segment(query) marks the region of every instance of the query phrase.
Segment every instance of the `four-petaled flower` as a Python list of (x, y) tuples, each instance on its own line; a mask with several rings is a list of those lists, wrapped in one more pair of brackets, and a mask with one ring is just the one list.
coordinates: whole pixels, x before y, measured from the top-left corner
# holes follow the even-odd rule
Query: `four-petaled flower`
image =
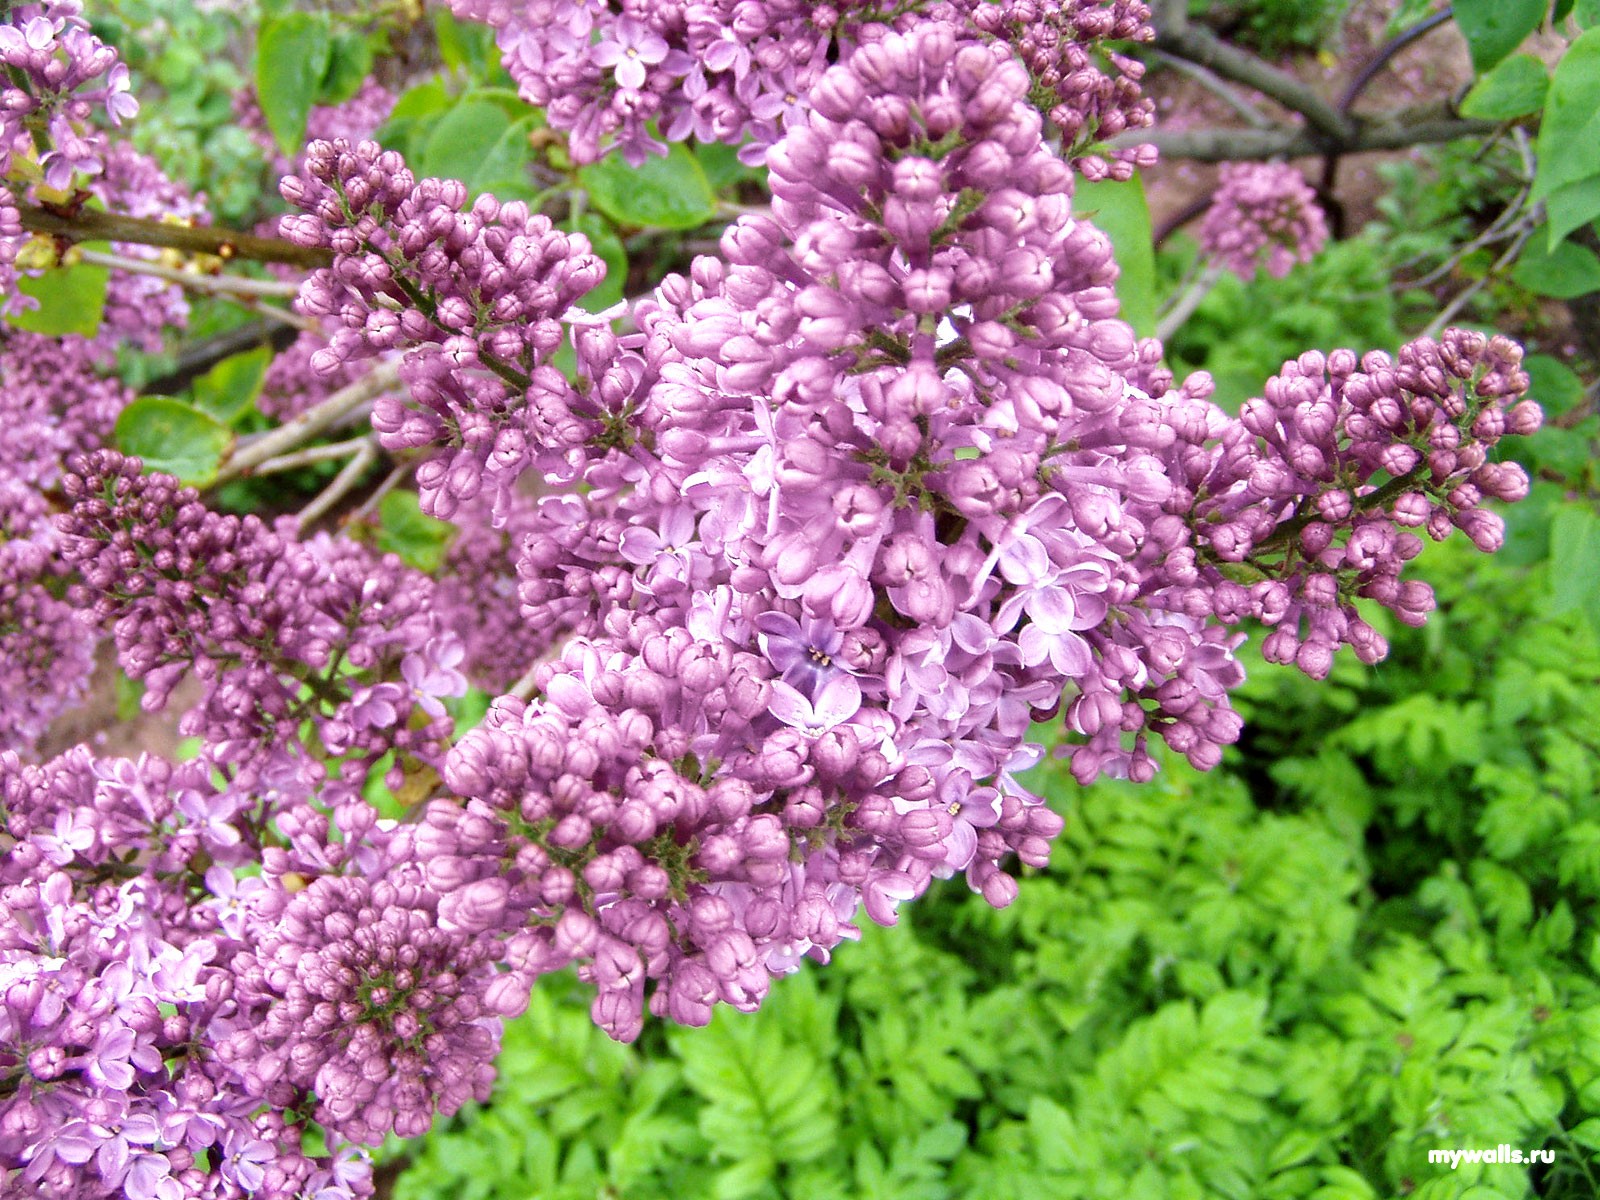
[(465, 644), (454, 632), (446, 632), (432, 638), (421, 649), (407, 654), (401, 661), (401, 673), (418, 707), (435, 718), (446, 714), (440, 698), (463, 696), (468, 689), (468, 680), (457, 668), (465, 656)]
[(843, 646), (844, 636), (829, 619), (808, 616), (803, 625), (786, 613), (770, 611), (757, 617), (755, 623), (764, 653), (773, 666), (780, 671), (784, 682), (810, 696), (819, 685), (845, 669), (835, 661)]
[(841, 673), (825, 682), (813, 701), (782, 679), (774, 683), (769, 711), (783, 723), (815, 737), (847, 721), (860, 710), (862, 701), (860, 685), (852, 675)]
[(624, 17), (616, 23), (609, 38), (598, 43), (591, 51), (592, 60), (599, 66), (612, 69), (618, 85), (623, 88), (636, 90), (642, 88), (646, 81), (646, 67), (660, 64), (667, 56), (669, 47), (665, 40), (641, 23)]

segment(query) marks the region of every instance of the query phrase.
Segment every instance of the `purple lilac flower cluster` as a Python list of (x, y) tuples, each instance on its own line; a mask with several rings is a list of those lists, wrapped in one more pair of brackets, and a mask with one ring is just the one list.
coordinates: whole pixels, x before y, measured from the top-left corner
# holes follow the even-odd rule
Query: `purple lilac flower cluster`
[(6, 69), (7, 82), (0, 90), (0, 174), (6, 173), (15, 158), (30, 158), (35, 147), (47, 147), (37, 161), (46, 186), (57, 191), (69, 191), (78, 175), (95, 176), (102, 171), (106, 138), (90, 124), (96, 106), (116, 125), (138, 113), (138, 104), (131, 94), (128, 69), (118, 61), (117, 51), (91, 33), (78, 0), (46, 0), (9, 9), (0, 28), (0, 62)]
[(238, 996), (242, 950), (258, 941), (250, 919), (288, 904), (280, 882), (235, 879), (234, 870), (260, 851), (253, 815), (212, 786), (209, 768), (200, 763), (174, 767), (156, 758), (100, 761), (80, 747), (44, 766), (25, 766), (9, 751), (0, 755), (0, 1027), (0, 1188), (38, 1197), (144, 1200), (236, 1200), (243, 1197), (349, 1200), (372, 1193), (366, 1158), (348, 1148), (312, 1158), (302, 1151), (299, 1126), (263, 1106), (216, 1048), (255, 1017)]
[(785, 114), (802, 106), (804, 95), (823, 69), (840, 26), (860, 10), (877, 10), (876, 0), (846, 0), (837, 4), (813, 4), (798, 0), (670, 0), (663, 2), (594, 3), (590, 0), (451, 0), (451, 9), (461, 17), (485, 22), (494, 27), (505, 65), (526, 101), (545, 108), (552, 127), (569, 134), (569, 149), (576, 162), (592, 162), (616, 147), (633, 164), (666, 147), (650, 128), (675, 141), (689, 137), (737, 144), (749, 137), (760, 147), (777, 140)]
[(99, 632), (65, 599), (66, 571), (58, 556), (60, 538), (53, 521), (65, 461), (71, 455), (97, 446), (109, 433), (118, 413), (133, 397), (119, 382), (96, 374), (94, 344), (80, 337), (57, 339), (19, 332), (0, 335), (0, 427), (7, 432), (0, 444), (0, 665), (0, 749), (23, 750), (31, 747), (52, 721), (78, 701), (90, 674)]
[(129, 75), (114, 49), (92, 34), (77, 0), (46, 0), (0, 10), (0, 179), (29, 179), (18, 191), (16, 185), (0, 186), (0, 314), (26, 302), (15, 289), (15, 260), (25, 239), (15, 207), (20, 201), (36, 199), (39, 184), (57, 193), (70, 192), (79, 178), (101, 174), (108, 140), (91, 122), (97, 107), (116, 125), (137, 113), (138, 105), (129, 90)]
[(597, 431), (590, 404), (548, 361), (567, 335), (563, 319), (579, 298), (603, 280), (605, 268), (583, 235), (562, 233), (520, 201), (502, 205), (486, 194), (468, 207), (466, 185), (454, 180), (415, 179), (398, 155), (367, 142), (316, 142), (307, 150), (305, 175), (285, 177), (281, 191), (303, 214), (282, 218), (281, 232), (295, 241), (334, 249), (335, 265), (312, 274), (297, 301), (302, 311), (338, 324), (329, 346), (311, 359), (315, 370), (331, 374), (350, 361), (403, 350), (401, 373), (413, 403), (387, 396), (374, 405), (373, 423), (385, 448), (398, 451), (437, 443), (449, 448), (418, 467), (417, 478), (426, 512), (447, 520), (461, 504), (487, 493), (497, 514), (506, 511), (516, 478), (533, 465), (551, 478), (571, 478), (573, 458)]
[(62, 517), (62, 559), (81, 579), (70, 595), (100, 623), (112, 628), (122, 670), (145, 683), (145, 708), (161, 708), (179, 679), (192, 669), (204, 683), (202, 699), (181, 721), (182, 732), (203, 738), (206, 756), (229, 771), (238, 790), (246, 793), (263, 773), (286, 763), (306, 769), (299, 728), (308, 721), (321, 754), (340, 759), (341, 777), (359, 784), (375, 761), (389, 752), (425, 763), (437, 760), (450, 725), (436, 699), (465, 691), (465, 680), (437, 662), (455, 641), (432, 606), (433, 581), (391, 556), (377, 556), (353, 541), (320, 535), (304, 542), (255, 518), (216, 514), (199, 503), (196, 492), (164, 474), (142, 474), (140, 461), (100, 450), (78, 461), (64, 488), (74, 507)]
[[(522, 525), (521, 598), (529, 621), (579, 635), (560, 661), (539, 671), (533, 704), (504, 700), (446, 759), (444, 779), (493, 830), (494, 854), (459, 875), (510, 937), (507, 963), (521, 981), (574, 959), (599, 987), (595, 1017), (618, 1037), (636, 1034), (644, 1009), (699, 1022), (718, 999), (748, 1009), (804, 954), (825, 958), (859, 903), (881, 922), (938, 876), (958, 872), (997, 905), (1015, 894), (1003, 860), (1043, 863), (1060, 821), (1012, 777), (1039, 755), (1025, 740), (1030, 723), (1064, 710), (1075, 775), (1150, 777), (1152, 732), (1205, 768), (1240, 731), (1226, 695), (1242, 678), (1229, 627), (1252, 615), (1278, 626), (1273, 652), (1316, 674), (1330, 646), (1379, 647), (1352, 607), (1357, 594), (1410, 611), (1416, 590), (1397, 582), (1399, 564), (1416, 552), (1396, 521), (1486, 530), (1478, 497), (1519, 495), (1516, 473), (1484, 466), (1494, 424), (1522, 429), (1534, 409), (1506, 407), (1527, 384), (1511, 350), (1450, 335), (1447, 366), (1425, 342), (1407, 348), (1402, 372), (1344, 360), (1321, 408), (1302, 382), (1275, 381), (1262, 405), (1287, 405), (1287, 432), (1216, 410), (1203, 375), (1174, 390), (1155, 345), (1117, 319), (1110, 241), (1071, 211), (1072, 168), (1045, 145), (1030, 74), (1002, 47), (937, 21), (871, 39), (816, 81), (806, 115), (769, 154), (773, 215), (740, 219), (723, 238), (723, 260), (703, 259), (635, 307), (636, 335), (568, 317), (582, 386), (535, 381), (562, 330), (553, 305), (539, 310), (551, 333), (531, 351), (496, 326), (474, 270), (503, 292), (507, 256), (410, 262), (381, 248), (443, 235), (400, 209), (421, 186), (372, 146), (314, 146), (311, 183), (285, 189), (308, 212), (295, 231), (337, 253), (327, 279), (373, 279), (342, 314), (354, 347), (412, 320), (457, 426), (520, 409), (558, 417), (523, 426), (506, 485), (531, 462), (574, 490), (545, 495)], [(427, 270), (465, 297), (448, 352)], [(375, 300), (419, 296), (430, 325)], [(1425, 445), (1434, 458), (1424, 474), (1404, 451)], [(454, 441), (432, 422), (414, 445)], [(429, 819), (447, 825), (456, 807), (441, 801)], [(316, 280), (312, 306), (338, 311)], [(463, 248), (483, 226), (460, 222)]]
[(552, 128), (568, 132), (571, 155), (580, 163), (594, 161), (615, 147), (633, 164), (666, 149), (660, 138), (744, 145), (741, 155), (753, 164), (807, 108), (806, 94), (831, 63), (860, 43), (924, 18), (969, 22), (971, 30), (1013, 42), (1042, 87), (1059, 99), (1049, 114), (1069, 143), (1081, 148), (1092, 139), (1149, 124), (1152, 109), (1137, 97), (1141, 65), (1118, 54), (1100, 55), (1096, 45), (1108, 39), (1149, 40), (1148, 8), (1137, 0), (1080, 0), (1064, 5), (1015, 0), (996, 6), (986, 0), (910, 5), (861, 0), (816, 4), (798, 0), (624, 0), (450, 0), (455, 14), (494, 26), (507, 69), (528, 101), (546, 108)]
[(1136, 167), (1154, 165), (1153, 147), (1118, 150), (1103, 155), (1083, 153), (1092, 142), (1153, 124), (1154, 102), (1143, 97), (1139, 85), (1145, 65), (1104, 45), (1108, 42), (1148, 42), (1155, 39), (1148, 6), (1138, 0), (1073, 0), (1067, 3), (1028, 0), (958, 0), (974, 28), (1010, 46), (1028, 69), (1036, 85), (1052, 98), (1046, 116), (1059, 131), (1075, 167), (1088, 178), (1129, 179)]
[(1273, 277), (1284, 277), (1297, 262), (1308, 262), (1327, 242), (1329, 230), (1314, 192), (1297, 168), (1281, 163), (1225, 163), (1219, 170), (1219, 185), (1198, 231), (1203, 252), (1227, 269), (1249, 281), (1262, 265)]
[(269, 930), (232, 964), (235, 1000), (242, 1010), (259, 1009), (253, 1021), (221, 1042), (218, 1054), (244, 1077), (250, 1090), (281, 1112), (309, 1093), (317, 1096), (316, 1120), (355, 1142), (377, 1145), (388, 1133), (417, 1137), (430, 1127), (435, 1111), (450, 1115), (467, 1099), (487, 1100), (499, 1041), (499, 1023), (482, 998), (497, 977), (492, 960), (504, 951), (501, 943), (454, 923), (416, 864), (414, 883), (325, 875), (291, 898)]
[(1521, 397), (1529, 386), (1520, 348), (1507, 339), (1455, 329), (1406, 344), (1397, 355), (1310, 352), (1293, 361), (1211, 439), (1182, 435), (1168, 454), (1176, 507), (1197, 531), (1204, 565), (1170, 558), (1153, 573), (1173, 587), (1173, 605), (1195, 614), (1250, 615), (1274, 629), (1263, 644), (1268, 660), (1295, 664), (1314, 678), (1326, 676), (1337, 648), (1348, 643), (1365, 663), (1387, 654), (1385, 639), (1357, 614), (1356, 598), (1374, 599), (1409, 625), (1421, 624), (1434, 603), (1427, 583), (1399, 579), (1403, 565), (1423, 548), (1413, 529), (1440, 541), (1459, 528), (1485, 553), (1499, 549), (1505, 533), (1501, 516), (1482, 507), (1484, 500), (1515, 501), (1526, 496), (1530, 481), (1520, 464), (1491, 460), (1500, 436), (1533, 434), (1542, 422), (1538, 405)]
[[(348, 360), (332, 371), (314, 369), (313, 358), (328, 346), (328, 337), (320, 330), (306, 330), (289, 348), (273, 357), (256, 403), (261, 412), (283, 422), (316, 405), (333, 393), (365, 376), (374, 365), (370, 359)], [(313, 106), (307, 121), (307, 141), (347, 138), (353, 141), (371, 138), (393, 109), (396, 97), (376, 80), (368, 78), (351, 99), (337, 106)], [(294, 163), (284, 157), (271, 136), (252, 92), (243, 92), (235, 102), (235, 114), (269, 158), (273, 171), (282, 177), (304, 167), (304, 155)], [(285, 279), (299, 279), (297, 274), (284, 268), (275, 268)], [(277, 220), (272, 220), (263, 232), (277, 234)]]
[[(1080, 53), (1085, 40), (1143, 36), (1136, 5), (945, 4), (932, 16), (846, 24), (853, 9), (755, 4), (473, 4), (499, 24), (528, 80), (596, 66), (605, 113), (666, 114), (698, 74), (748, 107), (729, 130), (748, 128), (762, 94), (794, 87), (769, 149), (771, 214), (740, 218), (708, 257), (634, 304), (627, 331), (573, 305), (604, 273), (588, 242), (488, 196), (468, 206), (463, 186), (415, 178), (373, 143), (316, 142), (284, 195), (300, 210), (284, 231), (334, 253), (305, 286), (302, 310), (327, 320), (334, 336), (308, 364), (330, 380), (379, 354), (401, 354), (408, 396), (379, 401), (374, 428), (399, 453), (432, 450), (417, 470), (425, 507), (460, 524), (439, 582), (346, 536), (300, 539), (291, 525), (208, 511), (192, 488), (93, 448), (125, 397), (93, 374), (86, 342), (79, 375), (45, 370), (57, 342), (9, 338), (0, 350), (0, 403), (20, 403), (14, 466), (0, 462), (0, 651), (25, 671), (86, 671), (93, 624), (111, 629), (125, 673), (144, 682), (148, 707), (192, 671), (203, 685), (182, 724), (202, 745), (196, 762), (97, 760), (84, 748), (29, 766), (0, 752), (0, 1184), (53, 1198), (348, 1200), (371, 1193), (363, 1144), (418, 1134), (436, 1114), (485, 1097), (502, 1020), (521, 1011), (537, 976), (571, 965), (595, 987), (594, 1019), (615, 1038), (638, 1036), (647, 1012), (693, 1026), (723, 1003), (748, 1011), (805, 958), (826, 961), (862, 912), (892, 925), (899, 905), (956, 873), (995, 906), (1017, 894), (1009, 860), (1043, 866), (1062, 821), (1015, 777), (1040, 757), (1031, 724), (1060, 720), (1075, 776), (1149, 779), (1153, 734), (1200, 767), (1213, 767), (1239, 728), (1234, 626), (1263, 621), (1269, 658), (1325, 674), (1340, 645), (1372, 662), (1386, 650), (1357, 600), (1421, 621), (1432, 603), (1426, 586), (1400, 578), (1424, 531), (1495, 549), (1502, 537), (1485, 500), (1516, 500), (1528, 490), (1522, 471), (1493, 461), (1499, 437), (1536, 429), (1519, 349), (1504, 339), (1448, 330), (1393, 357), (1311, 352), (1288, 364), (1235, 419), (1210, 403), (1203, 374), (1178, 384), (1118, 314), (1111, 244), (1072, 205), (1076, 173), (1121, 175), (1131, 161), (1082, 158), (1082, 139), (1144, 123), (1131, 65)], [(558, 654), (453, 745), (446, 701), (467, 687), (462, 668), (503, 689), (561, 636)], [(428, 795), (404, 821), (385, 821), (363, 791), (390, 762), (385, 782)], [(581, 86), (565, 121), (628, 144)], [(310, 1153), (306, 1123), (324, 1128), (333, 1152)]]

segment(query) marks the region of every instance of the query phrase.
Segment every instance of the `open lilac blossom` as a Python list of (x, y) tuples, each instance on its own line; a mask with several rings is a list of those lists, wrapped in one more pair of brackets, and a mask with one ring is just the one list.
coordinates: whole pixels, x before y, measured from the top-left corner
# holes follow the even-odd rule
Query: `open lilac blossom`
[(431, 639), (420, 650), (409, 653), (401, 661), (400, 668), (403, 679), (410, 688), (417, 707), (431, 716), (440, 718), (445, 712), (441, 699), (463, 696), (469, 686), (465, 677), (457, 668), (465, 657), (466, 649), (460, 638), (451, 633), (443, 633)]
[(664, 62), (669, 50), (667, 42), (639, 21), (625, 17), (616, 23), (608, 37), (592, 47), (589, 55), (598, 67), (611, 68), (618, 87), (637, 90), (644, 86), (647, 76), (646, 68)]
[(774, 683), (769, 711), (785, 724), (816, 737), (840, 725), (858, 712), (861, 705), (861, 687), (851, 675), (838, 674), (822, 684), (814, 700), (809, 699), (794, 687), (781, 680)]
[(829, 619), (808, 616), (802, 624), (786, 613), (774, 611), (760, 615), (755, 621), (764, 653), (786, 682), (807, 695), (813, 694), (817, 688), (846, 668), (838, 660), (844, 645), (844, 635)]

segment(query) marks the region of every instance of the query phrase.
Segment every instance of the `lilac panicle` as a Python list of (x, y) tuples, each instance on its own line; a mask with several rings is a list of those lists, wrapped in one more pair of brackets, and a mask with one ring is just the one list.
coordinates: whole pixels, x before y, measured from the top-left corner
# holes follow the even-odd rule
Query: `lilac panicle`
[(307, 150), (305, 174), (284, 179), (283, 196), (303, 213), (281, 221), (283, 235), (307, 245), (329, 246), (336, 254), (334, 267), (315, 272), (302, 290), (298, 305), (309, 314), (333, 319), (340, 327), (327, 348), (312, 356), (312, 367), (329, 374), (353, 360), (404, 350), (401, 371), (412, 402), (386, 396), (374, 407), (373, 422), (385, 447), (399, 450), (434, 444), (447, 448), (417, 469), (425, 511), (447, 520), (459, 506), (486, 491), (499, 515), (510, 505), (511, 484), (530, 465), (553, 473), (597, 427), (583, 400), (549, 360), (565, 336), (564, 316), (604, 276), (604, 265), (581, 234), (564, 234), (521, 201), (501, 205), (487, 194), (468, 207), (465, 186), (457, 181), (415, 180), (399, 156), (370, 142), (341, 141), (315, 143)]
[[(1456, 329), (1387, 354), (1304, 353), (1230, 418), (1201, 374), (1179, 384), (1119, 314), (1112, 244), (1075, 201), (1076, 178), (1124, 175), (1141, 154), (1098, 157), (1093, 140), (1146, 123), (1135, 65), (1087, 47), (1147, 36), (1142, 5), (956, 2), (888, 14), (871, 3), (581, 6), (559, 0), (459, 0), (458, 9), (491, 20), (524, 90), (572, 85), (550, 108), (582, 158), (615, 142), (634, 154), (652, 117), (668, 136), (753, 137), (770, 170), (771, 210), (735, 221), (710, 255), (632, 304), (626, 327), (573, 308), (603, 272), (589, 245), (526, 209), (411, 175), (399, 158), (331, 126), (284, 185), (287, 236), (333, 252), (300, 299), (333, 336), (301, 345), (282, 370), (337, 386), (380, 355), (400, 355), (405, 391), (376, 403), (373, 424), (390, 451), (415, 451), (423, 505), (456, 524), (439, 581), (357, 541), (209, 510), (195, 491), (99, 445), (128, 395), (94, 373), (92, 345), (11, 334), (0, 348), (9, 441), (0, 454), (0, 634), (7, 726), (23, 735), (0, 764), (0, 1189), (47, 1196), (355, 1198), (373, 1190), (364, 1147), (488, 1095), (501, 1020), (523, 1010), (536, 977), (572, 964), (595, 989), (592, 1016), (612, 1037), (636, 1038), (648, 1014), (703, 1025), (720, 1003), (751, 1012), (783, 976), (955, 874), (997, 907), (1018, 895), (1013, 863), (1043, 867), (1063, 821), (1018, 779), (1044, 752), (1027, 740), (1034, 722), (1058, 720), (1076, 778), (1152, 776), (1152, 737), (1206, 769), (1238, 735), (1239, 622), (1267, 625), (1266, 657), (1323, 676), (1341, 645), (1374, 662), (1387, 648), (1356, 606), (1367, 599), (1420, 623), (1433, 597), (1401, 572), (1423, 543), (1458, 529), (1487, 551), (1503, 536), (1490, 502), (1520, 499), (1527, 476), (1492, 457), (1498, 438), (1538, 427), (1518, 346)], [(81, 679), (102, 629), (154, 709), (190, 674), (200, 687), (181, 728), (201, 741), (193, 763), (97, 758), (83, 746), (38, 765), (20, 755)], [(87, 54), (74, 6), (55, 4), (0, 25), (5, 54)], [(471, 681), (512, 691), (452, 743), (451, 710)], [(92, 147), (103, 176), (162, 190), (147, 164)], [(364, 794), (379, 781), (423, 799), (403, 821), (382, 819)], [(1262, 238), (1307, 243), (1308, 211), (1260, 217)], [(331, 1153), (308, 1154), (308, 1119), (328, 1133)], [(126, 306), (176, 318), (155, 292)]]
[(132, 394), (115, 379), (102, 378), (95, 367), (95, 346), (83, 337), (53, 338), (13, 331), (0, 342), (0, 426), (7, 432), (0, 444), (0, 672), (0, 749), (29, 750), (57, 716), (78, 703), (89, 678), (100, 634), (66, 598), (66, 569), (59, 557), (59, 537), (51, 519), (67, 458), (101, 443)]
[(1198, 233), (1203, 251), (1228, 270), (1249, 281), (1262, 265), (1273, 277), (1282, 277), (1298, 262), (1310, 261), (1329, 239), (1326, 220), (1312, 190), (1298, 170), (1282, 163), (1225, 163), (1220, 169), (1220, 183)]
[(445, 633), (438, 613), (432, 611), (433, 581), (391, 556), (379, 556), (347, 539), (319, 535), (304, 542), (251, 516), (242, 518), (210, 511), (171, 475), (141, 473), (141, 463), (109, 450), (77, 459), (63, 487), (73, 507), (61, 517), (62, 557), (80, 577), (72, 595), (96, 621), (112, 629), (122, 670), (145, 683), (145, 708), (160, 708), (182, 675), (192, 670), (204, 684), (200, 703), (183, 717), (182, 731), (201, 737), (208, 756), (238, 772), (239, 786), (300, 742), (299, 723), (310, 720), (320, 749), (346, 758), (344, 771), (361, 771), (389, 752), (428, 762), (437, 756), (450, 721), (445, 717), (411, 720), (421, 698), (403, 677), (403, 661)]
[[(17, 255), (27, 239), (20, 225), (17, 203), (38, 201), (40, 187), (54, 193), (71, 192), (78, 183), (104, 172), (108, 140), (95, 121), (97, 116), (117, 126), (137, 113), (139, 107), (130, 90), (129, 74), (114, 49), (93, 34), (77, 0), (46, 0), (0, 9), (0, 179), (37, 177), (19, 191), (0, 185), (0, 315), (32, 304), (15, 288)], [(30, 131), (42, 130), (39, 150)], [(31, 159), (25, 173), (18, 159)]]
[[(1030, 0), (966, 0), (910, 5), (858, 0), (819, 5), (808, 0), (663, 0), (647, 4), (598, 5), (571, 0), (450, 0), (454, 13), (493, 26), (506, 68), (526, 100), (545, 109), (552, 128), (567, 133), (570, 153), (581, 164), (616, 149), (634, 164), (684, 138), (742, 146), (741, 156), (754, 163), (807, 109), (806, 95), (832, 62), (893, 27), (902, 31), (921, 19), (943, 20), (1013, 45), (1052, 104), (1048, 114), (1074, 155), (1094, 141), (1150, 124), (1153, 107), (1138, 95), (1143, 66), (1102, 43), (1151, 40), (1148, 8), (1137, 0), (1076, 0), (1062, 5)], [(1085, 156), (1088, 171), (1124, 175), (1144, 152), (1118, 152), (1109, 159)]]

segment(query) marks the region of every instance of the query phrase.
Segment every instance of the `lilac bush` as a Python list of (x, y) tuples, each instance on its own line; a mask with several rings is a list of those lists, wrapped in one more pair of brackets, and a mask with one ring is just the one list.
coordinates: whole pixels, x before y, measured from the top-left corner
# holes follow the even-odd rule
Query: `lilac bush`
[[(0, 1182), (49, 1197), (354, 1197), (372, 1191), (364, 1148), (488, 1095), (502, 1019), (522, 1012), (537, 977), (570, 966), (594, 988), (593, 1019), (616, 1039), (635, 1039), (648, 1016), (703, 1026), (719, 1003), (752, 1012), (774, 982), (954, 875), (996, 907), (1016, 897), (1015, 864), (1043, 866), (1063, 821), (1017, 778), (1043, 755), (1029, 728), (1054, 721), (1076, 779), (1152, 777), (1156, 740), (1208, 769), (1242, 728), (1230, 702), (1246, 620), (1266, 626), (1266, 655), (1321, 678), (1342, 645), (1370, 663), (1387, 649), (1359, 602), (1420, 623), (1433, 597), (1401, 571), (1429, 535), (1499, 546), (1501, 521), (1483, 502), (1521, 498), (1528, 478), (1490, 450), (1540, 423), (1514, 343), (1456, 329), (1389, 355), (1307, 351), (1233, 417), (1213, 406), (1204, 374), (1178, 382), (1119, 313), (1112, 242), (1073, 206), (1077, 178), (1125, 177), (1147, 153), (1097, 149), (1097, 139), (1148, 123), (1136, 66), (1095, 43), (1149, 36), (1136, 3), (897, 5), (456, 3), (495, 26), (510, 72), (582, 158), (651, 152), (654, 137), (743, 140), (768, 169), (771, 207), (735, 220), (711, 254), (617, 312), (577, 308), (606, 271), (588, 240), (529, 207), (411, 173), (402, 157), (358, 136), (314, 141), (284, 183), (284, 238), (327, 256), (299, 290), (298, 313), (320, 323), (277, 376), (269, 412), (305, 416), (301, 387), (342, 388), (369, 359), (392, 363), (404, 387), (378, 391), (369, 430), (414, 475), (422, 511), (460, 526), (436, 576), (345, 533), (225, 512), (215, 500), (104, 445), (126, 392), (94, 371), (96, 343), (5, 335), (0, 402), (18, 411), (0, 466), (0, 620), (7, 747), (0, 757)], [(43, 135), (45, 182), (135, 186), (160, 211), (200, 211), (84, 124), (91, 100), (124, 119), (126, 80), (67, 3), (13, 9), (0, 31), (9, 77), (1, 152)], [(37, 736), (82, 690), (102, 635), (152, 710), (179, 703), (194, 760), (104, 758), (85, 745), (37, 762)], [(183, 319), (164, 287), (117, 299), (156, 327)], [(373, 780), (421, 794), (403, 821), (381, 817), (367, 795)], [(473, 684), (497, 696), (480, 725), (457, 729), (451, 704)]]

